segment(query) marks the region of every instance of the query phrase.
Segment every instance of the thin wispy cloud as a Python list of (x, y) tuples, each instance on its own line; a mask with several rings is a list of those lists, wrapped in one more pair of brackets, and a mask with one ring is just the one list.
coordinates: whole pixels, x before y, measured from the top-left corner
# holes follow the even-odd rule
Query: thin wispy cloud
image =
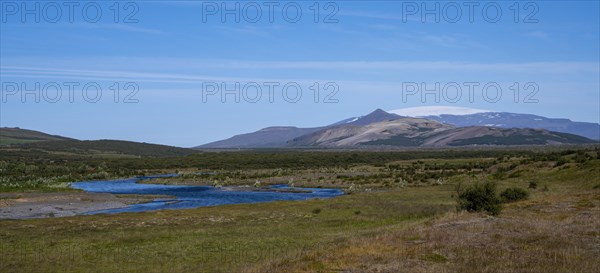
[[(157, 71), (167, 71), (171, 69), (202, 69), (206, 70), (221, 69), (229, 70), (240, 69), (249, 69), (280, 70), (284, 69), (297, 70), (379, 70), (427, 70), (445, 70), (454, 71), (459, 70), (467, 72), (478, 71), (501, 72), (567, 73), (580, 73), (585, 72), (596, 73), (600, 72), (599, 62), (571, 62), (567, 61), (551, 62), (496, 63), (455, 62), (445, 61), (257, 61), (223, 60), (159, 59), (133, 58), (118, 58), (114, 60), (115, 66), (141, 64), (147, 68), (155, 67)], [(74, 69), (76, 62), (69, 65), (63, 64), (63, 67), (43, 66), (25, 66), (11, 65), (12, 61), (8, 60), (0, 69), (0, 73), (21, 73), (25, 72), (54, 74), (65, 73), (72, 75), (93, 75), (101, 77), (111, 76), (118, 77), (167, 78), (185, 80), (195, 80), (207, 78), (215, 79), (215, 76), (202, 76), (182, 74), (156, 73), (146, 71), (142, 72), (103, 70)], [(87, 68), (92, 62), (84, 61), (80, 65)]]
[(136, 24), (127, 24), (123, 23), (117, 24), (105, 24), (98, 23), (94, 24), (76, 24), (76, 26), (81, 27), (99, 29), (115, 30), (122, 31), (139, 33), (154, 34), (163, 34), (164, 32), (160, 30), (151, 28), (147, 28), (139, 26)]
[(419, 35), (414, 35), (414, 39), (420, 39), (424, 41), (433, 45), (445, 47), (456, 48), (470, 48), (475, 47), (482, 48), (486, 47), (484, 45), (472, 39), (469, 36), (457, 34), (444, 34), (438, 35), (424, 34)]
[(399, 29), (400, 28), (396, 25), (388, 24), (369, 24), (371, 25), (366, 25), (366, 27), (373, 29), (383, 30), (394, 31)]
[(541, 39), (547, 39), (549, 37), (548, 33), (541, 31), (533, 31), (525, 34), (526, 36)]
[(202, 61), (203, 64), (213, 67), (226, 68), (269, 69), (327, 69), (346, 70), (379, 69), (412, 70), (416, 69), (425, 70), (438, 70), (493, 71), (502, 71), (506, 72), (517, 71), (535, 71), (543, 73), (592, 72), (599, 72), (598, 63), (594, 62), (537, 62), (515, 63), (483, 63), (461, 62), (435, 61), (313, 61), (279, 62), (224, 61), (214, 61), (210, 62)]
[(379, 19), (383, 20), (408, 21), (417, 21), (413, 18), (408, 18), (410, 17), (403, 18), (399, 15), (395, 14), (387, 14), (370, 12), (360, 11), (344, 10), (337, 13), (341, 16), (357, 17), (362, 18)]
[[(376, 62), (368, 61), (346, 61), (328, 62), (322, 61), (302, 62), (218, 61), (197, 61), (201, 66), (191, 67), (189, 72), (183, 73), (175, 71), (178, 62), (183, 60), (171, 60), (153, 71), (141, 71), (132, 67), (123, 67), (119, 70), (107, 69), (79, 69), (56, 67), (17, 66), (4, 65), (0, 67), (0, 75), (6, 80), (13, 78), (44, 79), (119, 81), (129, 81), (155, 83), (169, 83), (196, 84), (206, 82), (237, 82), (241, 83), (260, 82), (293, 82), (310, 85), (315, 82), (328, 82), (333, 81), (339, 84), (373, 86), (386, 83), (391, 85), (402, 81), (402, 77), (397, 80), (384, 75), (401, 74), (405, 75), (419, 71), (426, 71), (430, 73), (466, 73), (470, 74), (483, 73), (477, 75), (511, 74), (515, 75), (529, 73), (533, 78), (556, 75), (579, 75), (583, 73), (594, 74), (600, 73), (599, 63), (589, 62), (542, 62), (520, 63), (477, 63), (455, 62), (413, 62), (391, 61)], [(313, 71), (343, 71), (334, 77), (319, 77), (322, 73), (317, 72), (296, 77), (294, 71), (300, 70)], [(348, 75), (360, 75), (367, 71), (372, 71), (384, 76), (380, 79), (360, 79)], [(243, 72), (247, 70), (273, 71), (272, 76), (265, 77), (253, 76)], [(212, 70), (212, 74), (202, 73)], [(277, 74), (282, 71), (289, 73)]]
[(244, 25), (245, 26), (235, 26), (235, 27), (224, 25), (217, 25), (213, 27), (219, 31), (227, 33), (244, 34), (244, 35), (257, 36), (266, 38), (273, 37), (274, 32), (283, 29), (283, 26), (272, 25), (270, 26), (262, 26), (260, 27)]
[(248, 77), (238, 76), (240, 77), (211, 75), (172, 73), (157, 72), (155, 73), (135, 71), (115, 70), (78, 70), (53, 68), (27, 67), (1, 66), (0, 73), (3, 77), (10, 77), (40, 79), (40, 78), (55, 79), (88, 80), (102, 80), (109, 81), (120, 80), (142, 82), (167, 83), (191, 83), (214, 82), (237, 82), (241, 83), (260, 82), (294, 82), (304, 84), (310, 84), (317, 81), (326, 82), (322, 79), (280, 78), (275, 77), (267, 78)]
[(23, 31), (26, 29), (36, 28), (55, 29), (71, 28), (90, 29), (96, 29), (114, 31), (129, 32), (134, 33), (157, 34), (164, 34), (165, 32), (161, 30), (155, 28), (151, 28), (145, 27), (138, 23), (80, 23), (82, 22), (73, 23), (61, 22), (63, 23), (41, 24), (2, 24), (4, 29), (4, 27), (14, 29), (23, 29)]

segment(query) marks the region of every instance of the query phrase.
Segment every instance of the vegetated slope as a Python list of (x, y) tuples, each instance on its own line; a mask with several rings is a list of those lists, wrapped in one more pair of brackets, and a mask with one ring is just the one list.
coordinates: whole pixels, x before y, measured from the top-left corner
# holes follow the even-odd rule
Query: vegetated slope
[(55, 152), (64, 152), (80, 154), (107, 153), (112, 153), (139, 156), (166, 157), (183, 156), (197, 153), (197, 151), (190, 149), (170, 146), (135, 142), (128, 141), (110, 140), (78, 141), (80, 140), (67, 140), (65, 141), (49, 141), (23, 144), (19, 147), (26, 148), (38, 149)]
[(402, 135), (398, 135), (390, 138), (370, 142), (365, 144), (376, 145), (413, 146), (460, 146), (483, 145), (497, 145), (501, 146), (512, 145), (543, 145), (566, 144), (580, 144), (595, 143), (595, 141), (576, 135), (557, 132), (553, 132), (541, 129), (525, 129), (515, 128), (509, 129), (477, 126), (471, 127), (459, 127), (433, 134), (427, 134), (412, 138)]
[(254, 148), (277, 147), (284, 146), (288, 140), (300, 136), (322, 129), (322, 127), (314, 128), (301, 128), (289, 126), (280, 126), (276, 127), (268, 127), (255, 132), (237, 135), (227, 139), (213, 142), (195, 147), (196, 148)]
[(329, 128), (291, 140), (287, 143), (292, 146), (329, 146), (334, 147), (353, 146), (379, 140), (388, 139), (397, 136), (401, 136), (407, 140), (407, 145), (398, 145), (401, 146), (418, 146), (418, 143), (413, 143), (410, 141), (425, 138), (429, 135), (454, 128), (455, 127), (426, 119), (412, 118), (398, 118), (393, 120), (372, 123), (364, 126), (347, 125)]
[(413, 147), (419, 146), (432, 147), (483, 145), (541, 145), (564, 144), (577, 144), (594, 143), (594, 141), (580, 136), (565, 133), (551, 132), (543, 129), (499, 128), (481, 126), (465, 127), (454, 127), (450, 125), (427, 119), (413, 118), (400, 118), (393, 120), (374, 123), (363, 126), (354, 126), (350, 125), (324, 129), (292, 140), (288, 144), (292, 146), (314, 146), (337, 147), (364, 145), (383, 145)]
[(444, 114), (440, 115), (422, 116), (426, 118), (460, 127), (475, 126), (487, 126), (505, 128), (536, 128), (545, 129), (551, 131), (566, 133), (578, 135), (595, 140), (600, 140), (600, 124), (585, 122), (575, 122), (568, 119), (560, 118), (548, 118), (540, 116), (528, 114), (521, 114), (501, 112), (489, 112), (485, 113), (479, 113), (464, 115), (450, 115)]
[(56, 135), (52, 135), (37, 131), (18, 128), (18, 127), (14, 128), (2, 127), (0, 129), (0, 145), (5, 145), (26, 143), (44, 141), (70, 140), (74, 139)]
[(195, 147), (199, 149), (206, 148), (276, 148), (288, 146), (288, 141), (306, 135), (328, 128), (351, 125), (356, 126), (362, 126), (377, 122), (401, 118), (397, 115), (388, 113), (379, 108), (368, 115), (350, 118), (325, 126), (310, 128), (301, 128), (290, 126), (280, 126), (268, 127), (255, 132), (237, 135), (227, 139), (209, 143)]
[[(465, 130), (460, 130), (463, 128), (454, 129), (460, 132), (454, 135), (460, 135), (451, 141), (447, 138), (444, 142), (446, 145), (453, 146), (478, 145), (536, 145), (569, 144), (579, 144), (596, 143), (592, 140), (578, 135), (558, 132), (554, 132), (542, 129), (514, 128), (510, 129), (483, 127), (465, 127)], [(467, 134), (466, 139), (459, 136), (470, 130), (478, 132), (475, 136)]]

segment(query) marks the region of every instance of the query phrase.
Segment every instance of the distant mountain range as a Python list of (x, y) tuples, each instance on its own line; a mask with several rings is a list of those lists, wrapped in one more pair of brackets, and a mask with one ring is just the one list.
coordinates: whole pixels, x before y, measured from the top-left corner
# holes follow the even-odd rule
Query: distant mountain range
[(211, 148), (320, 147), (344, 147), (368, 145), (379, 145), (413, 147), (435, 147), (485, 145), (541, 145), (594, 143), (600, 140), (600, 124), (575, 122), (565, 119), (553, 119), (527, 114), (499, 113), (476, 109), (453, 107), (423, 107), (395, 110), (388, 112), (378, 109), (368, 115), (349, 118), (326, 126), (310, 128), (284, 127), (269, 127), (256, 132), (233, 136), (227, 139), (198, 146), (199, 149)]
[[(238, 135), (222, 140), (194, 147), (198, 149), (316, 147), (337, 148), (363, 146), (368, 147), (398, 146), (403, 147), (442, 147), (488, 145), (546, 145), (598, 143), (600, 139), (600, 123), (574, 122), (567, 119), (548, 118), (535, 115), (485, 111), (487, 110), (455, 107), (419, 107), (394, 110), (388, 112), (378, 109), (364, 116), (351, 117), (329, 125), (309, 128), (301, 128), (290, 126), (277, 126), (264, 128), (255, 132)], [(154, 144), (114, 140), (102, 140), (84, 141), (25, 129), (0, 127), (0, 145), (53, 152), (62, 152), (91, 155), (96, 154), (116, 154), (138, 156), (175, 156), (186, 155), (198, 152), (190, 149)]]
[(535, 128), (578, 135), (595, 140), (600, 140), (600, 124), (585, 122), (575, 122), (568, 119), (560, 118), (549, 118), (541, 116), (529, 114), (519, 114), (504, 112), (495, 112), (487, 110), (459, 107), (439, 106), (432, 106), (428, 107), (420, 107), (397, 109), (389, 112), (403, 116), (418, 117), (430, 119), (459, 127), (476, 126), (481, 126), (507, 128)]
[(488, 112), (465, 115), (451, 115), (423, 116), (425, 118), (460, 127), (475, 126), (481, 126), (505, 128), (534, 128), (545, 129), (551, 131), (573, 134), (596, 140), (600, 140), (600, 125), (598, 124), (583, 122), (574, 122), (568, 119), (548, 118), (540, 116), (528, 114), (520, 114), (501, 112)]

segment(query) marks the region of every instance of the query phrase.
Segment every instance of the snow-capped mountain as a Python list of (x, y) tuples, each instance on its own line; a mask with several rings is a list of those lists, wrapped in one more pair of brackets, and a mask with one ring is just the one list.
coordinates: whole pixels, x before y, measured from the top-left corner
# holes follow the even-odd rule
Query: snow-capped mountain
[(417, 117), (421, 117), (460, 127), (475, 126), (481, 126), (505, 128), (524, 128), (545, 129), (551, 131), (574, 134), (596, 140), (600, 140), (600, 124), (584, 122), (575, 122), (568, 119), (560, 118), (549, 118), (541, 116), (529, 114), (522, 114), (502, 112), (496, 112), (488, 110), (462, 107), (446, 106), (425, 106), (399, 109), (388, 111), (401, 116)]
[(501, 112), (485, 112), (463, 115), (447, 114), (422, 116), (425, 118), (460, 127), (475, 126), (481, 126), (505, 128), (524, 128), (545, 129), (551, 131), (573, 134), (583, 136), (595, 140), (600, 140), (600, 124), (584, 122), (575, 122), (568, 119), (560, 118), (550, 118), (529, 114), (521, 114)]

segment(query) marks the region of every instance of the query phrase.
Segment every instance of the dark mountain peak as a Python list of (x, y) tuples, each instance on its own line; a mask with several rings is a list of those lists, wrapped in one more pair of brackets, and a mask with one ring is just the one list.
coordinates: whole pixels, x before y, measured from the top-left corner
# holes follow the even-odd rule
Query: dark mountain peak
[(366, 114), (366, 118), (368, 116), (373, 116), (390, 115), (394, 115), (392, 114), (391, 114), (379, 108), (375, 110), (374, 111), (367, 115)]
[(347, 123), (349, 125), (358, 125), (360, 126), (383, 121), (392, 120), (400, 118), (400, 116), (398, 115), (389, 113), (381, 109), (376, 109), (376, 110), (372, 112), (367, 115), (357, 118), (356, 119), (352, 121)]

